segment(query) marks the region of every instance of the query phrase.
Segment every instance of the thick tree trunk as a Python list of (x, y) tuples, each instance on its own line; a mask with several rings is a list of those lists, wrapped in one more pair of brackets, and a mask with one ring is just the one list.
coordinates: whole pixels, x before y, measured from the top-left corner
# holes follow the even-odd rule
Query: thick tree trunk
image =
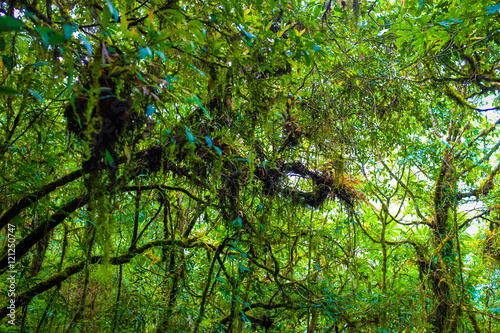
[(449, 222), (449, 213), (454, 203), (452, 199), (456, 188), (456, 181), (452, 175), (453, 170), (451, 166), (451, 152), (446, 151), (444, 155), (443, 162), (436, 184), (434, 196), (434, 223), (432, 224), (434, 237), (433, 238), (435, 252), (433, 258), (429, 258), (430, 265), (431, 283), (433, 293), (434, 309), (430, 314), (429, 322), (433, 325), (433, 332), (438, 333), (447, 333), (456, 332), (457, 324), (456, 317), (458, 309), (454, 311), (455, 298), (450, 284), (454, 277), (453, 259), (454, 245), (451, 237), (453, 232)]

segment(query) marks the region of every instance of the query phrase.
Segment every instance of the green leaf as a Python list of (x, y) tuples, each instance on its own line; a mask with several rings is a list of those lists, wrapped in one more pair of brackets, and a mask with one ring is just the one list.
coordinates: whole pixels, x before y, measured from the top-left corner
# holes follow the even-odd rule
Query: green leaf
[(193, 98), (194, 100), (197, 104), (204, 112), (207, 117), (211, 120), (211, 117), (206, 109), (201, 103), (201, 102), (196, 95), (193, 95)]
[(58, 46), (62, 45), (65, 41), (66, 40), (65, 35), (64, 35), (60, 33), (55, 33), (50, 36), (50, 39), (51, 45)]
[(13, 68), (14, 61), (13, 60), (11, 57), (5, 55), (1, 55), (3, 63), (5, 67), (8, 71), (11, 71)]
[(74, 31), (75, 33), (75, 28), (73, 26), (66, 24), (63, 27), (65, 39), (68, 40), (72, 38)]
[(486, 7), (487, 10), (487, 14), (490, 15), (496, 13), (498, 11), (500, 11), (500, 4), (496, 4), (498, 5), (494, 5)]
[(105, 154), (106, 163), (110, 166), (114, 168), (116, 168), (116, 166), (115, 162), (113, 158), (108, 150), (107, 151), (106, 149)]
[(104, 6), (102, 14), (101, 24), (104, 30), (106, 30), (108, 27), (109, 23), (111, 19), (111, 13), (109, 9), (109, 6)]
[(39, 100), (45, 105), (45, 101), (44, 100), (40, 94), (36, 92), (31, 89), (28, 89), (29, 92)]
[(115, 22), (118, 22), (119, 20), (119, 12), (117, 8), (108, 0), (106, 0), (107, 6), (108, 4), (108, 9), (110, 13), (111, 15), (112, 13)]
[(322, 5), (316, 5), (316, 6), (313, 13), (313, 17), (316, 18), (318, 17), (323, 7)]
[(239, 251), (244, 258), (248, 258), (248, 255), (239, 247), (235, 248)]
[(186, 128), (185, 132), (189, 141), (192, 143), (198, 144), (198, 142), (196, 138), (191, 132), (190, 128), (187, 126), (185, 126)]
[(16, 89), (6, 86), (0, 86), (0, 94), (3, 95), (14, 95), (18, 94), (18, 91)]
[(172, 16), (174, 20), (172, 21), (176, 22), (179, 22), (184, 20), (185, 19), (183, 15), (177, 10), (173, 9), (167, 9), (164, 11), (167, 15), (167, 13), (170, 13)]
[[(195, 27), (191, 27), (190, 31), (196, 36), (199, 41), (203, 41), (204, 40), (204, 36), (201, 31), (197, 28)], [(194, 46), (193, 49), (195, 49)]]
[(204, 28), (204, 24), (201, 21), (197, 20), (191, 20), (187, 23), (190, 25), (195, 26), (200, 28)]
[(243, 31), (247, 38), (252, 39), (256, 39), (256, 40), (258, 39), (256, 35), (252, 33), (248, 32), (245, 30), (243, 30)]
[(0, 32), (19, 31), (26, 25), (21, 21), (11, 16), (3, 16), (1, 17), (0, 18)]
[[(236, 225), (237, 224), (240, 229), (242, 226), (242, 220), (243, 219), (239, 218), (234, 220), (231, 222), (231, 224), (234, 228)], [(234, 244), (233, 247), (236, 247)]]
[(140, 60), (144, 59), (149, 56), (150, 57), (154, 56), (153, 55), (152, 50), (147, 46), (144, 48), (139, 48), (139, 58)]
[(312, 60), (311, 59), (308, 51), (306, 50), (302, 50), (301, 53), (303, 56), (306, 62), (306, 63), (308, 66), (312, 64)]
[(194, 69), (201, 75), (204, 77), (206, 77), (206, 74), (204, 72), (200, 70), (196, 67), (189, 63), (186, 63), (186, 65)]
[(147, 106), (146, 115), (147, 116), (148, 116), (152, 115), (155, 111), (154, 107), (152, 107), (154, 106), (150, 104)]
[(463, 22), (462, 20), (452, 19), (444, 21), (439, 21), (438, 24), (443, 26), (447, 28), (449, 28), (451, 24), (455, 23), (462, 24)]
[(0, 38), (0, 51), (4, 51), (6, 46), (5, 40), (2, 38)]
[(243, 272), (249, 271), (249, 268), (244, 265), (240, 263), (238, 265), (240, 270)]
[(242, 310), (240, 308), (239, 312), (240, 311), (242, 316), (242, 320), (247, 323), (251, 323), (251, 322)]
[(158, 50), (154, 50), (154, 53), (158, 55), (159, 55), (163, 62), (167, 62), (166, 58), (164, 53)]
[(43, 43), (45, 47), (48, 47), (50, 44), (50, 35), (55, 31), (52, 28), (43, 26), (39, 26), (34, 29), (40, 34)]
[(79, 39), (82, 40), (83, 43), (85, 48), (86, 48), (89, 55), (90, 56), (92, 56), (92, 47), (88, 40), (84, 37), (82, 33), (79, 33)]
[(26, 68), (35, 67), (40, 67), (45, 66), (51, 64), (47, 62), (35, 62), (37, 63), (30, 64), (26, 66)]
[(215, 280), (225, 283), (226, 282), (223, 278), (219, 277), (215, 277)]
[(238, 25), (239, 29), (244, 33), (247, 38), (247, 41), (248, 45), (251, 45), (253, 39), (258, 39), (256, 35), (245, 30), (245, 27), (241, 24)]
[(136, 72), (137, 75), (141, 80), (142, 81), (147, 84), (148, 83), (147, 81), (140, 72)]
[(210, 148), (212, 147), (212, 140), (209, 138), (211, 137), (205, 136), (205, 139), (207, 143), (209, 149)]
[(286, 74), (284, 75), (282, 75), (281, 78), (283, 80), (284, 84), (291, 83), (293, 82), (293, 80), (291, 76)]

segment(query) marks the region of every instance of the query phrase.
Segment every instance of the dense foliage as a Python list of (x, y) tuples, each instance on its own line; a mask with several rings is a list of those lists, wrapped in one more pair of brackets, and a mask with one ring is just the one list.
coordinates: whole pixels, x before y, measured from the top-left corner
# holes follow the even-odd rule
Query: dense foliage
[[(496, 177), (499, 172), (500, 5), (488, 0), (329, 1), (318, 2), (250, 0), (192, 1), (169, 0), (43, 1), (17, 0), (0, 3), (0, 217), (1, 331), (52, 332), (500, 332), (499, 264), (500, 258), (500, 209)], [(15, 269), (9, 266), (9, 237), (16, 236)], [(15, 296), (8, 294), (13, 270), (15, 274)], [(15, 322), (8, 308), (15, 301)]]

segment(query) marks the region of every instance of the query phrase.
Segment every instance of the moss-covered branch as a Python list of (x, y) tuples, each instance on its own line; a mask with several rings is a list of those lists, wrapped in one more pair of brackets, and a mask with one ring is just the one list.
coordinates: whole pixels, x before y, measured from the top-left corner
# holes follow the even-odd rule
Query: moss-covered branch
[[(34, 297), (44, 292), (61, 283), (73, 275), (81, 271), (85, 267), (86, 261), (84, 260), (76, 264), (70, 266), (59, 272), (54, 274), (42, 282), (41, 282), (30, 289), (20, 294), (16, 298), (16, 307), (20, 307), (26, 304)], [(152, 241), (142, 245), (133, 250), (130, 250), (126, 253), (119, 256), (109, 258), (109, 263), (112, 265), (118, 265), (125, 264), (131, 261), (136, 255), (140, 254), (153, 247), (175, 245), (184, 248), (192, 248), (196, 247), (201, 248), (207, 248), (214, 249), (215, 246), (200, 241), (196, 238), (192, 238), (186, 241), (160, 240)], [(91, 264), (102, 263), (103, 256), (93, 256), (89, 259)], [(0, 320), (4, 318), (9, 312), (6, 305), (0, 311)]]
[(24, 197), (17, 201), (15, 205), (5, 212), (0, 218), (0, 230), (4, 227), (16, 216), (25, 208), (36, 202), (41, 198), (55, 190), (59, 187), (63, 186), (83, 176), (85, 173), (83, 170), (79, 169), (48, 184), (44, 186), (40, 189)]
[[(24, 256), (29, 250), (51, 231), (59, 225), (71, 213), (87, 204), (89, 200), (89, 195), (84, 195), (70, 201), (60, 208), (58, 212), (52, 215), (42, 223), (34, 230), (17, 244), (15, 255), (17, 260)], [(0, 260), (0, 271), (3, 271), (8, 265), (8, 257), (6, 253)]]

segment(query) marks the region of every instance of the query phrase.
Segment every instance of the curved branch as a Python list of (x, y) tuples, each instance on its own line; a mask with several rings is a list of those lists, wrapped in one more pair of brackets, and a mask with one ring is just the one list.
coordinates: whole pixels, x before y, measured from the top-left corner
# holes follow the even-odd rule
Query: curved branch
[(48, 194), (60, 187), (77, 179), (89, 172), (79, 169), (48, 184), (42, 187), (41, 189), (22, 198), (13, 206), (0, 217), (0, 230), (4, 227), (16, 216), (25, 208), (36, 202), (43, 197)]
[[(16, 216), (24, 209), (58, 188), (67, 184), (89, 173), (89, 170), (79, 169), (44, 186), (40, 189), (22, 198), (12, 207), (0, 217), (0, 230), (4, 227)], [(163, 149), (157, 146), (153, 146), (142, 150), (134, 154), (134, 160), (138, 161), (147, 162), (151, 159), (162, 153)], [(127, 158), (123, 156), (114, 161), (117, 166), (126, 162)], [(178, 174), (182, 175), (185, 173), (182, 169), (171, 167), (172, 171)], [(106, 168), (105, 163), (100, 163), (95, 170), (100, 170)], [(199, 200), (196, 197), (192, 199)], [(182, 188), (177, 190), (182, 191)], [(189, 195), (191, 194), (184, 192)]]
[[(81, 271), (85, 267), (87, 259), (66, 268), (60, 272), (54, 274), (44, 281), (39, 283), (30, 289), (18, 295), (15, 301), (16, 307), (20, 307), (26, 304), (34, 297), (44, 292), (61, 283), (71, 276)], [(109, 264), (114, 265), (121, 265), (129, 262), (138, 254), (140, 254), (153, 247), (160, 246), (169, 246), (174, 245), (186, 248), (201, 247), (206, 247), (207, 243), (199, 242), (194, 238), (187, 241), (157, 240), (144, 244), (131, 251), (130, 250), (126, 253), (120, 256), (113, 257), (109, 259)], [(89, 260), (91, 264), (102, 263), (103, 256), (92, 256)], [(5, 305), (0, 311), (0, 320), (4, 318), (9, 312), (9, 310)], [(214, 246), (208, 245), (210, 247)]]
[(130, 186), (122, 188), (123, 191), (142, 191), (146, 190), (157, 189), (173, 191), (178, 191), (182, 192), (194, 200), (201, 203), (206, 203), (205, 201), (199, 198), (198, 198), (185, 189), (179, 187), (160, 185), (148, 185), (146, 186)]
[[(15, 253), (17, 261), (28, 252), (31, 248), (51, 231), (59, 225), (71, 213), (87, 204), (89, 200), (89, 195), (87, 194), (70, 201), (60, 208), (58, 213), (56, 213), (51, 216), (17, 244)], [(0, 273), (8, 266), (8, 257), (6, 253), (0, 260)]]
[[(256, 308), (260, 308), (268, 310), (271, 310), (281, 308), (291, 309), (294, 310), (300, 308), (292, 303), (288, 303), (272, 304), (272, 302), (271, 302), (267, 304), (263, 303), (255, 303), (251, 304), (240, 311), (245, 313), (251, 310)], [(226, 324), (233, 319), (233, 316), (229, 315), (220, 321), (221, 326)], [(253, 319), (253, 317), (251, 318), (248, 319)]]

